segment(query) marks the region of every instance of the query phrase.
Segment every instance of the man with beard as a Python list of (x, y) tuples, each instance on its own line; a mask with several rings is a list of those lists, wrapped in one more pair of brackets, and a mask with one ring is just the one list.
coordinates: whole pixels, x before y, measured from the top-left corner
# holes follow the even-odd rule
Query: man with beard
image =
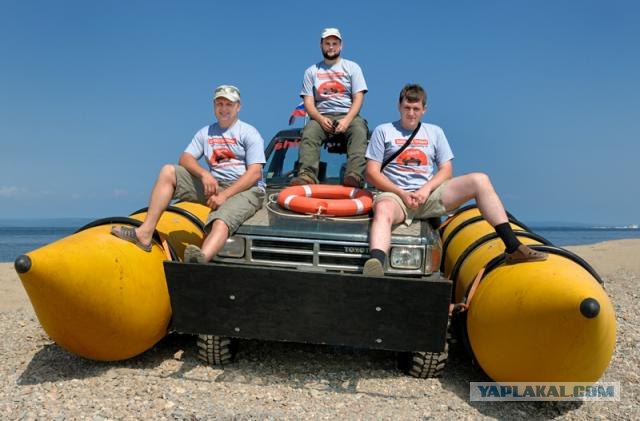
[(347, 144), (347, 161), (343, 181), (344, 186), (361, 187), (365, 165), (365, 152), (368, 133), (366, 122), (359, 115), (367, 88), (361, 68), (354, 62), (341, 58), (342, 38), (338, 28), (326, 28), (321, 35), (320, 46), (325, 60), (311, 66), (305, 71), (301, 96), (310, 119), (303, 130), (299, 153), (298, 175), (291, 181), (291, 185), (312, 184), (318, 183), (320, 149), (323, 141), (336, 134), (344, 134)]
[[(374, 130), (366, 152), (366, 180), (382, 192), (375, 196), (373, 208), (374, 216), (370, 229), (369, 240), (371, 258), (365, 262), (363, 274), (367, 276), (383, 276), (391, 239), (392, 226), (402, 223), (410, 225), (413, 219), (426, 219), (440, 216), (453, 211), (469, 200), (474, 199), (483, 217), (494, 228), (506, 247), (506, 264), (546, 260), (548, 254), (536, 251), (520, 243), (510, 225), (505, 210), (488, 176), (482, 173), (472, 173), (454, 177), (452, 164), (453, 154), (442, 129), (436, 125), (420, 123), (426, 109), (427, 94), (420, 85), (410, 84), (403, 88), (399, 97), (400, 120), (380, 125)], [(415, 131), (415, 135), (404, 151), (400, 150)]]
[[(154, 231), (162, 214), (172, 199), (201, 203), (211, 209), (204, 228), (208, 233), (201, 248), (191, 244), (186, 247), (183, 261), (193, 263), (207, 263), (222, 249), (228, 237), (236, 231), (240, 225), (261, 207), (265, 196), (265, 187), (262, 174), (262, 167), (265, 162), (263, 139), (255, 128), (239, 119), (240, 103), (240, 91), (233, 85), (221, 85), (215, 89), (213, 103), (216, 122), (199, 130), (179, 158), (179, 165), (166, 165), (161, 169), (152, 192), (146, 217), (140, 227), (112, 226), (112, 234), (137, 246), (147, 252), (151, 251)], [(204, 157), (208, 168), (203, 168), (197, 161)]]

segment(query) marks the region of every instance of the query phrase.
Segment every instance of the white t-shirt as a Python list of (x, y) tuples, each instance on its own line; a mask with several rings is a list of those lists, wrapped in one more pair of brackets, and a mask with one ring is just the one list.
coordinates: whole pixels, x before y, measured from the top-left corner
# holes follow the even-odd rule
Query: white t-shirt
[[(232, 183), (245, 173), (248, 165), (265, 163), (264, 142), (258, 131), (252, 126), (239, 120), (237, 120), (232, 126), (226, 129), (221, 128), (217, 123), (204, 127), (197, 132), (185, 150), (197, 160), (204, 156), (208, 164), (211, 173), (218, 182), (227, 183)], [(262, 178), (255, 184), (264, 189), (266, 184)]]
[(348, 113), (352, 105), (352, 95), (359, 92), (366, 92), (368, 89), (361, 68), (354, 62), (341, 58), (338, 62), (330, 66), (326, 65), (323, 61), (309, 67), (304, 73), (303, 84), (300, 97), (313, 96), (316, 107), (321, 114), (332, 113)]
[[(383, 174), (389, 178), (392, 182), (404, 190), (414, 191), (420, 188), (433, 177), (437, 167), (450, 160), (454, 157), (443, 130), (435, 125), (422, 123), (421, 127), (409, 146), (383, 169)], [(374, 160), (382, 163), (399, 149), (408, 139), (413, 131), (403, 129), (399, 121), (379, 125), (373, 132), (366, 151), (366, 158)]]

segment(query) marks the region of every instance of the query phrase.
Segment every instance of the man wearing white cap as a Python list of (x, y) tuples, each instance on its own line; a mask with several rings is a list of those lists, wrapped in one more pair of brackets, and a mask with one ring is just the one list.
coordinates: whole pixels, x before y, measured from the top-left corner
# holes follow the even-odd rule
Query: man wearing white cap
[(354, 62), (341, 58), (342, 36), (337, 28), (326, 28), (321, 35), (320, 45), (324, 60), (311, 66), (305, 71), (301, 93), (305, 107), (310, 119), (303, 131), (300, 146), (298, 176), (292, 180), (291, 185), (310, 184), (318, 183), (319, 160), (322, 142), (332, 135), (344, 133), (347, 143), (347, 160), (343, 184), (347, 186), (358, 187), (362, 184), (365, 165), (365, 153), (368, 131), (366, 123), (359, 115), (367, 88), (361, 68)]
[[(204, 127), (197, 132), (179, 159), (179, 165), (165, 165), (161, 170), (151, 194), (150, 202), (145, 220), (139, 227), (117, 226), (112, 227), (112, 234), (137, 246), (144, 251), (150, 251), (153, 233), (161, 215), (173, 199), (202, 203), (212, 209), (204, 226), (208, 234), (200, 248), (194, 245), (187, 245), (184, 256), (184, 262), (207, 263), (220, 251), (229, 236), (261, 207), (265, 196), (265, 187), (262, 174), (262, 167), (265, 162), (263, 139), (254, 127), (239, 120), (240, 102), (240, 91), (235, 86), (221, 85), (214, 90), (214, 112), (217, 122)], [(208, 168), (203, 168), (197, 161), (204, 157)]]

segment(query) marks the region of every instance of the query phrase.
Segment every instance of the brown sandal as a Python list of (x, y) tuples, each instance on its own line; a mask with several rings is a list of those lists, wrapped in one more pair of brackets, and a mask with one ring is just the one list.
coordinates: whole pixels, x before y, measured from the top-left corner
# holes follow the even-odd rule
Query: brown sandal
[(534, 250), (523, 244), (520, 244), (514, 252), (510, 253), (506, 253), (506, 264), (515, 264), (519, 263), (528, 262), (542, 261), (547, 260), (548, 254)]
[(152, 247), (151, 243), (146, 245), (140, 242), (137, 236), (133, 227), (123, 226), (112, 226), (111, 230), (111, 234), (123, 240), (134, 244), (142, 250), (146, 252), (151, 252)]

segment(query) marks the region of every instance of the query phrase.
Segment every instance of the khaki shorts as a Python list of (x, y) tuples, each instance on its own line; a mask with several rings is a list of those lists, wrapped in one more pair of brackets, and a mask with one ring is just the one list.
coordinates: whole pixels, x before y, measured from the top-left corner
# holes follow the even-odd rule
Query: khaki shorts
[(390, 192), (381, 192), (376, 195), (374, 201), (374, 206), (378, 201), (390, 199), (397, 203), (403, 212), (405, 217), (404, 224), (409, 226), (415, 218), (419, 220), (442, 216), (448, 212), (442, 202), (442, 196), (447, 187), (448, 181), (445, 181), (432, 192), (427, 199), (427, 201), (416, 209), (407, 208), (403, 201), (397, 194)]
[[(210, 212), (205, 223), (205, 229), (208, 233), (211, 229), (211, 225), (216, 219), (220, 219), (228, 226), (230, 236), (237, 230), (242, 223), (255, 214), (256, 211), (262, 206), (265, 196), (264, 190), (256, 186), (254, 186), (249, 189), (234, 195), (228, 199), (218, 208)], [(195, 202), (202, 204), (206, 206), (206, 201), (204, 195), (204, 188), (200, 179), (194, 176), (183, 167), (179, 165), (174, 165), (176, 173), (176, 187), (173, 198), (184, 201)], [(228, 185), (221, 184), (219, 189), (224, 190)]]

